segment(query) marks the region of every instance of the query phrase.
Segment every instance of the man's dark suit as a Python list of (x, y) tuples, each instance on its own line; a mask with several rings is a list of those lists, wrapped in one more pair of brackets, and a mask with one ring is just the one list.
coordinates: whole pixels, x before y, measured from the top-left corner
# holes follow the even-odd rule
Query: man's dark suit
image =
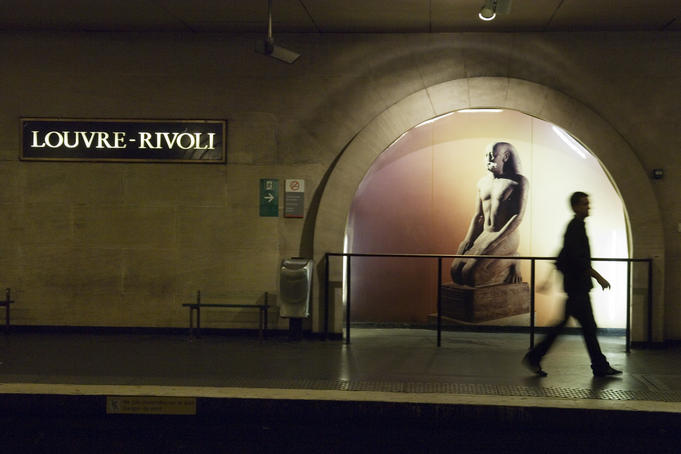
[(575, 216), (567, 226), (565, 234), (563, 247), (556, 265), (563, 274), (564, 278), (564, 289), (568, 296), (565, 306), (565, 315), (561, 322), (550, 329), (546, 336), (530, 353), (531, 357), (538, 361), (547, 353), (557, 336), (562, 331), (570, 316), (575, 317), (581, 325), (585, 343), (591, 359), (592, 369), (601, 370), (610, 366), (601, 351), (597, 337), (597, 326), (593, 314), (589, 293), (593, 287), (591, 275), (591, 258), (589, 241), (586, 233), (584, 219)]

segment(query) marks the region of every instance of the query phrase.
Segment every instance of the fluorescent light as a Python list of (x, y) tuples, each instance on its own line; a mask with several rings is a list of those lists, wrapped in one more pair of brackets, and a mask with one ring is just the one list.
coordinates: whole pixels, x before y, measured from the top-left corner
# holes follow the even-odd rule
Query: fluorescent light
[(441, 115), (425, 121), (417, 125), (416, 127), (420, 127), (434, 122), (443, 118), (451, 115), (456, 112), (449, 112), (449, 113)]
[(555, 133), (574, 151), (583, 159), (588, 159), (584, 149), (581, 144), (578, 143), (573, 137), (557, 126), (553, 125), (552, 127)]
[(456, 112), (460, 113), (498, 113), (503, 112), (503, 109), (479, 108), (481, 109), (463, 109)]

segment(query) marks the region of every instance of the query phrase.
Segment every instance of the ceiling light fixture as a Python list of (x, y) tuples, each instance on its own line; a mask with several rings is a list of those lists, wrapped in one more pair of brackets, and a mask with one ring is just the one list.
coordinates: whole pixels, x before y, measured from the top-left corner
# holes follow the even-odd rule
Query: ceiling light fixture
[(481, 20), (486, 21), (491, 21), (495, 19), (498, 14), (510, 14), (511, 4), (512, 0), (485, 0), (485, 1), (479, 12), (478, 16)]
[(480, 11), (478, 15), (481, 20), (486, 21), (490, 21), (496, 18), (496, 6), (497, 0), (486, 0), (482, 7), (481, 7)]

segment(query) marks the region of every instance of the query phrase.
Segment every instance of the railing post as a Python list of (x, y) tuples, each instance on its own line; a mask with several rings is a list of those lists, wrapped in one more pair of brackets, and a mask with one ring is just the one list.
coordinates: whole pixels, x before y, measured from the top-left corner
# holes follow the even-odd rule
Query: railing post
[(197, 322), (196, 337), (200, 337), (201, 321), (200, 323), (201, 317), (201, 293), (199, 289), (197, 292), (197, 306), (196, 304), (197, 310)]
[(347, 258), (347, 262), (346, 291), (347, 289), (346, 298), (346, 344), (350, 344), (350, 328), (351, 306), (351, 261), (352, 255), (343, 256)]
[(10, 314), (11, 294), (11, 290), (10, 288), (6, 288), (5, 310), (5, 316), (6, 318), (5, 323), (5, 327), (6, 333), (9, 333), (11, 324), (10, 321)]
[(324, 321), (324, 331), (323, 338), (325, 341), (328, 337), (329, 326), (329, 261), (329, 254), (325, 252), (324, 261), (324, 278), (324, 306), (325, 310)]
[(648, 334), (647, 332), (648, 340), (648, 347), (652, 347), (653, 337), (652, 333), (653, 329), (652, 324), (653, 326), (653, 280), (652, 259), (648, 259), (648, 321)]
[(625, 335), (626, 353), (630, 353), (631, 333), (630, 321), (631, 301), (631, 291), (632, 293), (631, 284), (631, 260), (627, 260), (627, 283), (626, 288), (627, 292), (626, 303), (626, 324)]
[(437, 297), (437, 346), (440, 347), (441, 345), (441, 283), (442, 261), (442, 256), (438, 257), (437, 278), (437, 289), (436, 293)]
[(534, 348), (535, 326), (535, 260), (533, 257), (531, 260), (530, 289), (530, 349)]

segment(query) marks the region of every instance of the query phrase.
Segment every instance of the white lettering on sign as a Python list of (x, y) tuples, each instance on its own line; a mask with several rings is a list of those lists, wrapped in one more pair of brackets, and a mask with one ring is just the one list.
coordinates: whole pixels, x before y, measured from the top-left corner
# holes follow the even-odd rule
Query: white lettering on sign
[(207, 141), (203, 146), (201, 138), (205, 135), (201, 133), (180, 133), (156, 132), (153, 137), (150, 132), (139, 132), (139, 138), (140, 142), (139, 149), (162, 149), (164, 144), (169, 148), (176, 146), (184, 150), (211, 150), (215, 149), (215, 133), (206, 133)]
[(48, 131), (41, 140), (39, 137), (39, 131), (32, 131), (32, 148), (59, 148), (63, 147), (70, 148), (76, 148), (82, 145), (90, 149), (95, 142), (95, 148), (101, 149), (105, 148), (110, 149), (117, 149), (126, 148), (125, 137), (125, 132), (114, 132), (112, 133), (100, 131), (87, 132), (81, 131)]
[(150, 142), (151, 137), (151, 133), (147, 132), (140, 132), (139, 135), (140, 145), (138, 146), (142, 149), (147, 148), (155, 148)]
[[(128, 142), (134, 142), (138, 140), (133, 138), (126, 139), (126, 132), (88, 131), (48, 131), (40, 138), (40, 131), (32, 130), (31, 148), (48, 148), (55, 149), (65, 147), (71, 149), (82, 147), (89, 149), (93, 148), (100, 149), (126, 149)], [(165, 132), (138, 132), (139, 149), (152, 149), (156, 150), (165, 148), (170, 149), (175, 147), (185, 150), (215, 150), (215, 133)]]

